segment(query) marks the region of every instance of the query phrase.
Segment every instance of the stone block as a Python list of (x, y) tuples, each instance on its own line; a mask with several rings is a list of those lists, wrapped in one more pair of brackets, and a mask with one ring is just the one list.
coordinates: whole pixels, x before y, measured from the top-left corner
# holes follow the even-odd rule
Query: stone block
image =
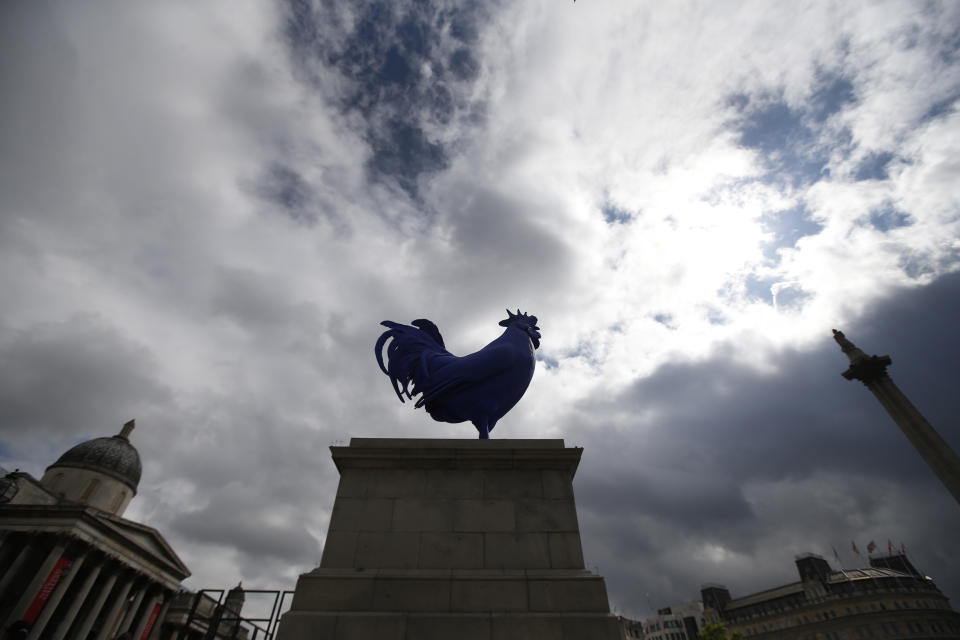
[(393, 519), (393, 531), (452, 531), (454, 518), (454, 501), (439, 499), (409, 498), (398, 498), (394, 500)]
[(338, 617), (337, 613), (320, 612), (288, 611), (281, 619), (276, 634), (278, 638), (305, 639), (331, 639), (335, 638)]
[[(386, 613), (365, 613), (363, 614), (342, 614), (338, 616), (335, 639), (342, 640), (374, 639), (379, 640), (404, 640), (406, 621), (404, 616)], [(312, 640), (319, 640), (327, 636), (303, 636)]]
[(536, 470), (489, 470), (484, 472), (484, 482), (483, 497), (489, 499), (542, 498), (544, 493), (541, 478), (541, 472)]
[(551, 532), (575, 532), (579, 531), (576, 512), (573, 500), (531, 499), (518, 499), (516, 503), (516, 523), (518, 532), (536, 531)]
[(492, 578), (482, 578), (454, 579), (452, 584), (451, 597), (451, 610), (455, 612), (491, 612), (528, 611), (528, 597), (526, 580), (522, 577), (517, 577), (513, 579), (500, 579)]
[(350, 531), (389, 531), (393, 520), (394, 500), (385, 498), (355, 498), (341, 497), (336, 500), (331, 517), (329, 529), (333, 531), (343, 532)]
[(367, 485), (366, 470), (356, 469), (346, 469), (341, 474), (337, 492), (337, 499), (344, 497), (351, 498), (361, 498), (366, 497)]
[(584, 569), (584, 562), (579, 532), (547, 533), (549, 548), (549, 558), (551, 569)]
[(450, 602), (451, 582), (449, 578), (441, 579), (429, 579), (387, 578), (380, 577), (375, 581), (373, 605), (374, 611), (399, 612), (425, 612), (444, 613), (450, 611)]
[(516, 525), (514, 501), (510, 500), (469, 500), (456, 500), (453, 529), (456, 531), (497, 532), (512, 532), (516, 530)]
[(568, 472), (560, 470), (542, 470), (541, 475), (544, 497), (550, 499), (573, 499), (574, 495), (572, 482), (573, 478)]
[(562, 633), (562, 627), (560, 621), (557, 617), (548, 617), (517, 614), (508, 614), (498, 615), (491, 615), (491, 640), (552, 640), (560, 638)]
[(353, 568), (356, 554), (358, 532), (346, 532), (328, 531), (321, 559), (321, 567), (328, 568)]
[(567, 617), (561, 618), (562, 634), (558, 639), (562, 640), (595, 640), (599, 639), (612, 640), (622, 640), (624, 636), (619, 622), (615, 617), (607, 615), (593, 617), (583, 616)]
[(482, 533), (426, 532), (420, 535), (420, 545), (418, 567), (422, 569), (464, 569), (479, 568), (483, 566), (484, 558), (483, 548), (484, 542)]
[(362, 532), (357, 534), (356, 551), (354, 558), (354, 566), (361, 569), (382, 568), (407, 568), (412, 569), (417, 567), (420, 542), (418, 532)]
[(324, 575), (322, 571), (301, 576), (298, 581), (291, 606), (291, 610), (328, 611), (368, 611), (372, 609), (374, 588), (374, 575), (364, 576)]
[(479, 615), (473, 616), (451, 615), (443, 616), (410, 614), (407, 619), (407, 627), (405, 640), (490, 640), (490, 617)]
[(529, 604), (531, 612), (586, 612), (609, 613), (609, 605), (603, 578), (591, 576), (553, 579), (537, 579), (531, 578), (528, 582)]
[(483, 496), (484, 472), (477, 470), (466, 470), (430, 469), (426, 473), (423, 497), (433, 498), (479, 499)]
[(426, 473), (423, 469), (368, 469), (366, 475), (366, 495), (370, 497), (393, 498), (404, 498), (421, 496), (424, 492)]
[(550, 566), (548, 534), (544, 533), (484, 533), (484, 567), (490, 569), (544, 569)]

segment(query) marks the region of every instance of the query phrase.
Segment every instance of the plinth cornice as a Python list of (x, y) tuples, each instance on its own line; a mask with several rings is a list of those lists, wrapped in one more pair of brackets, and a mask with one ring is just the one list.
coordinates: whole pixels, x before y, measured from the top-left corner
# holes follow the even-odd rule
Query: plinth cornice
[(562, 439), (546, 440), (469, 440), (378, 438), (354, 438), (349, 447), (335, 446), (330, 447), (333, 459), (339, 471), (361, 468), (400, 469), (549, 469), (560, 470), (575, 474), (583, 449), (578, 447), (565, 448)]

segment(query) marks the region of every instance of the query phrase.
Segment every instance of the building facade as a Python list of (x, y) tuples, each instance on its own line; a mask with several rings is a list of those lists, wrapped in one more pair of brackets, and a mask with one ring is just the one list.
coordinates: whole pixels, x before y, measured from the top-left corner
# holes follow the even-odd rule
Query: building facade
[(812, 554), (804, 554), (795, 558), (800, 581), (738, 598), (731, 598), (729, 591), (721, 585), (706, 585), (701, 590), (706, 622), (719, 622), (749, 638), (795, 640), (857, 640), (869, 638), (960, 638), (960, 614), (952, 610), (947, 597), (937, 588), (932, 579), (921, 574), (903, 554), (873, 557), (868, 568), (833, 571), (823, 557)]
[(29, 640), (110, 640), (127, 631), (136, 640), (146, 640), (155, 636), (167, 609), (190, 572), (157, 530), (122, 517), (137, 489), (141, 473), (140, 456), (128, 439), (135, 425), (131, 420), (117, 435), (83, 442), (70, 449), (48, 468), (39, 482), (29, 474), (17, 471), (0, 477), (0, 630), (15, 626), (29, 628)]
[(646, 640), (697, 640), (698, 631), (704, 626), (704, 605), (699, 600), (658, 609), (657, 616), (646, 619), (643, 624), (643, 632)]

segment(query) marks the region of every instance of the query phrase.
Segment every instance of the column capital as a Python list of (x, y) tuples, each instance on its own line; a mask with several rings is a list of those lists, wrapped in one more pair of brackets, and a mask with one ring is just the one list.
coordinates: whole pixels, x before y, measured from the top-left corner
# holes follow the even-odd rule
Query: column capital
[(850, 367), (841, 375), (848, 380), (860, 380), (866, 387), (888, 376), (886, 368), (893, 363), (889, 355), (879, 356), (868, 356), (847, 339), (842, 332), (834, 329), (833, 334), (834, 338), (850, 361)]

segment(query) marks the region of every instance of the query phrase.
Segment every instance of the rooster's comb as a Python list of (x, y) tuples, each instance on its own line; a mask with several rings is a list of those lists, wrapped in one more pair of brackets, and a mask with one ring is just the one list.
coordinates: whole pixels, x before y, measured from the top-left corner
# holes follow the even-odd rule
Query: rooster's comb
[(512, 313), (509, 309), (505, 309), (508, 315), (508, 318), (499, 322), (499, 325), (505, 327), (517, 321), (522, 321), (527, 324), (533, 325), (537, 325), (537, 317), (529, 315), (526, 313), (521, 313), (518, 307), (516, 314)]

